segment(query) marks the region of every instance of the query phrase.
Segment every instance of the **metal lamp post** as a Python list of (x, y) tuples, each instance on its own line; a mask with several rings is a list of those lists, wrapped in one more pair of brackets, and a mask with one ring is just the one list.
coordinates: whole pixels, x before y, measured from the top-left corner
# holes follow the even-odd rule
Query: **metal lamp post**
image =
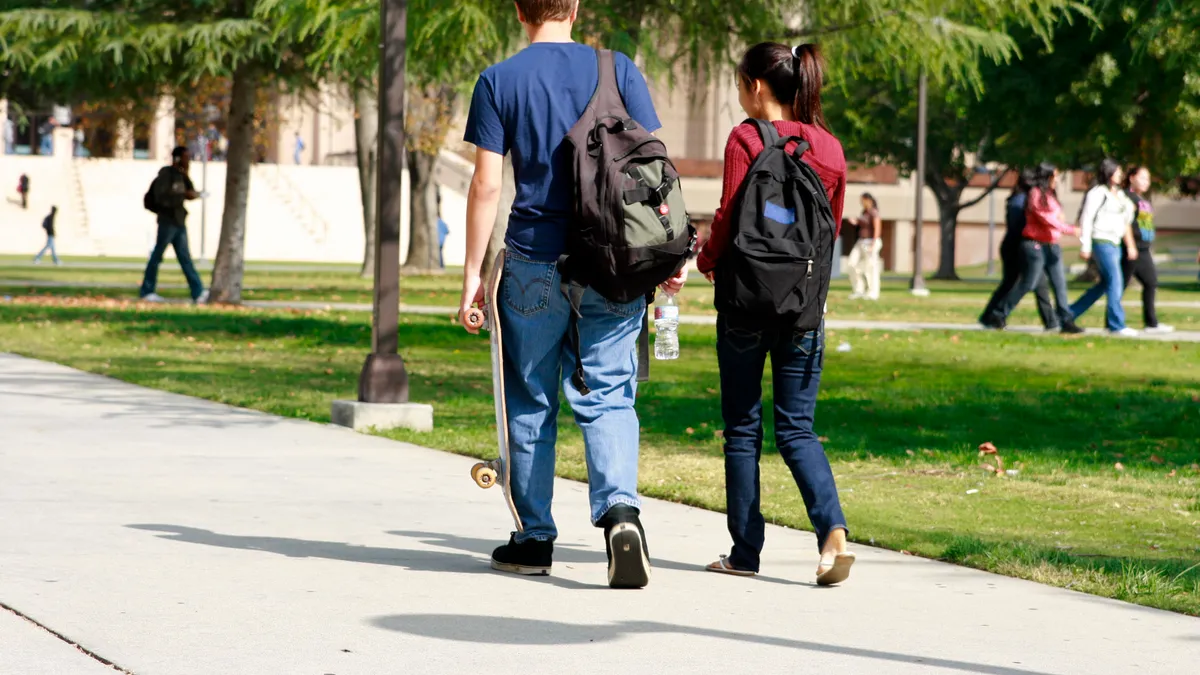
[(913, 275), (910, 287), (913, 295), (924, 296), (929, 294), (923, 275), (923, 231), (924, 227), (923, 196), (925, 185), (927, 117), (927, 74), (923, 68), (919, 77), (918, 127), (917, 140), (917, 160), (915, 181), (916, 185), (914, 256)]
[(381, 0), (381, 31), (379, 89), (379, 115), (381, 123), (377, 171), (377, 190), (376, 253), (374, 271), (372, 349), (365, 362), (359, 379), (358, 400), (364, 403), (400, 404), (409, 402), (409, 383), (403, 359), (398, 353), (400, 228), (402, 205), (401, 187), (405, 142), (405, 91), (407, 0)]

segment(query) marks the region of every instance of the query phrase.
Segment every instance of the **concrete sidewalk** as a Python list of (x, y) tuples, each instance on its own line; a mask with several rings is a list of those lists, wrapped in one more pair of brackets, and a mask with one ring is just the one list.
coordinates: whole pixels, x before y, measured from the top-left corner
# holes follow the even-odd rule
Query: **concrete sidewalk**
[[(474, 673), (760, 673), (915, 674), (926, 673), (1183, 675), (1200, 663), (1200, 620), (864, 547), (853, 577), (843, 588), (819, 589), (810, 583), (817, 558), (812, 534), (771, 527), (760, 579), (717, 576), (699, 569), (728, 547), (723, 515), (652, 500), (643, 509), (656, 575), (645, 591), (611, 591), (604, 584), (605, 551), (598, 531), (588, 525), (585, 486), (557, 481), (556, 515), (562, 532), (551, 578), (524, 578), (490, 572), (486, 555), (512, 528), (498, 492), (478, 490), (467, 476), (473, 460), (327, 426), (284, 419), (146, 389), (36, 361), (0, 354), (0, 602), (128, 672), (140, 675)], [(0, 673), (16, 675), (111, 672), (70, 644), (0, 608)]]

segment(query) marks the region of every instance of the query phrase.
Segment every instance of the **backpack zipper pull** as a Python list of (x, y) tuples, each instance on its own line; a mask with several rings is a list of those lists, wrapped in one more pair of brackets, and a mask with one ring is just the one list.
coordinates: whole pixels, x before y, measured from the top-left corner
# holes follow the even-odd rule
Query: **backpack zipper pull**
[(807, 278), (812, 278), (813, 274), (813, 268), (814, 264), (812, 260), (809, 260), (807, 267)]

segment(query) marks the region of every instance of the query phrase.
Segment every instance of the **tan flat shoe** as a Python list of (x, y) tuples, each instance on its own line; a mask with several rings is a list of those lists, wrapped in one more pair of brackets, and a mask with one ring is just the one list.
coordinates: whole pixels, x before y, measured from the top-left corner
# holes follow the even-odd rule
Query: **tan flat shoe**
[(737, 576), (748, 577), (755, 576), (756, 572), (745, 570), (740, 570), (732, 566), (726, 555), (721, 555), (718, 560), (706, 566), (706, 570), (712, 572)]
[(819, 586), (831, 586), (845, 581), (849, 576), (851, 568), (856, 559), (855, 554), (850, 552), (838, 553), (829, 563), (823, 556), (816, 581)]

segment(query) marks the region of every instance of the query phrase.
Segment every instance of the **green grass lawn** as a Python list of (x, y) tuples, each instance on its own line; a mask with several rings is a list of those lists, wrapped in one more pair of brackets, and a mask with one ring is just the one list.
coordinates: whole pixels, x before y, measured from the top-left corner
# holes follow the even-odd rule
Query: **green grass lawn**
[[(932, 296), (920, 299), (909, 294), (905, 281), (885, 282), (881, 302), (849, 301), (850, 283), (844, 279), (833, 282), (829, 304), (830, 318), (841, 319), (975, 323), (996, 283), (978, 281), (952, 282), (929, 280)], [(142, 272), (131, 269), (87, 269), (4, 265), (0, 260), (0, 294), (12, 295), (91, 296), (134, 298)], [(371, 281), (351, 272), (337, 270), (304, 272), (267, 271), (251, 269), (245, 274), (245, 300), (371, 303)], [(457, 306), (461, 284), (461, 271), (453, 270), (437, 276), (404, 276), (401, 281), (401, 302), (412, 305)], [(683, 313), (714, 315), (712, 287), (696, 274), (678, 299)], [(1159, 307), (1160, 321), (1187, 330), (1200, 330), (1200, 306), (1174, 307)], [(1200, 282), (1169, 280), (1159, 291), (1159, 302), (1200, 302)], [(166, 261), (161, 270), (159, 284), (176, 288), (160, 288), (162, 296), (183, 300), (189, 297), (182, 275), (173, 261)], [(1035, 325), (1039, 323), (1031, 296), (1020, 305), (1010, 321), (1014, 325)], [(20, 283), (29, 280), (98, 285), (69, 288), (38, 288)], [(1102, 305), (1082, 318), (1081, 325), (1098, 328), (1103, 325)], [(1130, 326), (1141, 326), (1140, 308), (1129, 305)], [(1073, 284), (1071, 291), (1072, 298), (1082, 294), (1087, 285)], [(1128, 294), (1127, 300), (1141, 300), (1136, 289)], [(125, 288), (104, 288), (103, 284), (121, 284)]]
[[(831, 345), (849, 341), (852, 352), (829, 351), (817, 420), (834, 467), (854, 540), (1157, 607), (1200, 616), (1200, 345), (988, 333), (840, 331), (830, 335)], [(0, 302), (0, 348), (149, 386), (293, 417), (327, 422), (331, 399), (352, 397), (370, 334), (367, 315), (126, 305), (78, 299)], [(712, 328), (682, 328), (682, 359), (654, 365), (653, 378), (638, 393), (643, 435), (640, 488), (645, 494), (718, 510), (724, 506), (719, 406)], [(487, 341), (467, 335), (448, 318), (404, 316), (400, 336), (415, 400), (434, 403), (437, 429), (432, 433), (390, 432), (391, 437), (481, 458), (495, 456)], [(764, 511), (772, 523), (808, 528), (800, 497), (767, 431), (762, 482)], [(581, 437), (565, 411), (560, 426), (558, 472), (571, 479), (586, 478)], [(1012, 477), (986, 472), (976, 447), (993, 442)]]

